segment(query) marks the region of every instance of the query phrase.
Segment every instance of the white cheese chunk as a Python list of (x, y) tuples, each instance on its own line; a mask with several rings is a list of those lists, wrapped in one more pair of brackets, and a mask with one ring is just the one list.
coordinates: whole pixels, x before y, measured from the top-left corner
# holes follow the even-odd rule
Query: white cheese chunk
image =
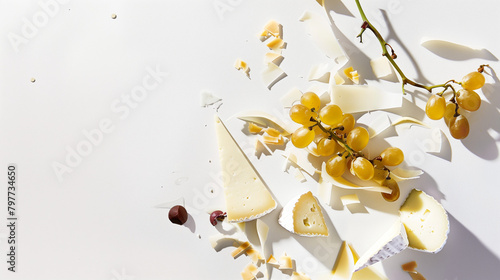
[(439, 252), (446, 243), (449, 230), (449, 222), (447, 213), (440, 203), (430, 196), (421, 190), (413, 189), (400, 209), (401, 220), (405, 227), (408, 236), (410, 248), (435, 253)]
[(220, 159), (224, 181), (224, 190), (227, 212), (227, 218), (229, 222), (242, 222), (256, 219), (269, 213), (278, 206), (267, 187), (229, 132), (220, 119), (216, 116), (216, 127), (218, 142)]
[(287, 76), (287, 74), (279, 67), (275, 64), (273, 63), (268, 63), (267, 66), (262, 73), (262, 79), (267, 88), (270, 89), (279, 81)]
[(281, 226), (293, 233), (303, 236), (328, 236), (329, 234), (322, 212), (320, 205), (310, 191), (301, 195), (287, 203), (280, 214), (279, 220), (278, 221)]

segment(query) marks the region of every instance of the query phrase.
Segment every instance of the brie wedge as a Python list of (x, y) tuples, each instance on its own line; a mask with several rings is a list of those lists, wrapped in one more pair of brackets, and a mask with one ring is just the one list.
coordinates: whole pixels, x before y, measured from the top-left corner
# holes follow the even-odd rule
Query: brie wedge
[(279, 218), (279, 224), (289, 231), (302, 236), (329, 236), (328, 229), (325, 223), (321, 208), (318, 202), (311, 192), (307, 192), (292, 200), (283, 208)]

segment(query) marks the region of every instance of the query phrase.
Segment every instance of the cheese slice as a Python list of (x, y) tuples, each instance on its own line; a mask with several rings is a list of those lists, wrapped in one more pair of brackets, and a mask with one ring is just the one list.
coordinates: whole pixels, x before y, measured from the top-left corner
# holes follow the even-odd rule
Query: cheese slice
[(216, 117), (216, 127), (218, 142), (220, 159), (224, 181), (224, 191), (226, 203), (227, 219), (230, 222), (243, 222), (253, 220), (263, 216), (269, 213), (275, 209), (277, 205), (270, 192), (262, 180), (220, 119)]
[(446, 243), (449, 230), (449, 222), (447, 214), (442, 205), (433, 198), (421, 190), (413, 189), (400, 209), (401, 220), (405, 227), (409, 242), (409, 248), (435, 253), (439, 252)]
[(278, 222), (286, 229), (293, 233), (303, 236), (328, 236), (329, 234), (322, 212), (321, 208), (318, 202), (310, 191), (301, 195), (297, 198), (292, 200), (285, 206), (280, 214), (279, 220)]
[(386, 109), (394, 108), (398, 108), (402, 106), (402, 93), (390, 93), (382, 91), (380, 88), (371, 86), (349, 85), (330, 85), (331, 102), (341, 107), (344, 113), (353, 113)]
[(351, 247), (344, 240), (340, 249), (335, 262), (334, 266), (332, 270), (333, 277), (330, 279), (341, 280), (350, 280), (354, 272), (355, 258), (354, 253)]

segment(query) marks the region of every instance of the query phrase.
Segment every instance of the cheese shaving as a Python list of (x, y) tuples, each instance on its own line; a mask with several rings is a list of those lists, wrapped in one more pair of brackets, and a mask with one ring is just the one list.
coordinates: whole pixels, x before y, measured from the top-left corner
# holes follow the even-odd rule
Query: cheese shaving
[(252, 247), (248, 241), (242, 244), (231, 253), (231, 256), (236, 259), (237, 258), (243, 254), (249, 249)]
[(229, 247), (238, 247), (245, 242), (233, 236), (223, 235), (224, 234), (220, 234), (212, 236), (209, 237), (209, 241), (213, 249), (217, 251), (218, 252), (223, 249)]
[(391, 65), (387, 59), (383, 56), (379, 57), (379, 58), (371, 60), (370, 63), (372, 70), (374, 74), (377, 78), (388, 78), (395, 75), (394, 71)]
[(332, 59), (334, 59), (337, 64), (344, 65), (349, 59), (347, 55), (339, 43), (327, 21), (322, 17), (314, 13), (309, 11), (305, 11), (300, 18), (299, 21), (304, 22), (306, 26), (306, 31), (310, 34), (311, 38), (324, 54)]
[(264, 59), (264, 64), (266, 65), (270, 63), (272, 63), (278, 66), (280, 65), (284, 58), (281, 54), (274, 52), (267, 52)]
[(344, 113), (352, 113), (370, 111), (394, 108), (402, 107), (402, 94), (398, 93), (391, 93), (383, 91), (379, 88), (370, 86), (346, 85), (334, 85), (330, 87), (331, 93), (331, 102), (341, 107)]
[(307, 181), (306, 180), (306, 179), (304, 175), (300, 169), (296, 169), (294, 175), (295, 179), (300, 182), (302, 183)]
[(333, 177), (329, 175), (326, 171), (326, 165), (325, 161), (322, 165), (322, 169), (321, 176), (323, 180), (324, 181), (328, 182), (338, 187), (346, 189), (359, 189), (376, 192), (388, 193), (392, 193), (392, 192), (389, 188), (382, 186), (376, 185), (372, 183), (367, 183), (372, 185), (365, 186), (361, 186), (353, 183), (349, 181), (342, 177)]
[(354, 265), (355, 263), (352, 249), (349, 246), (346, 241), (343, 241), (335, 262), (334, 266), (332, 270), (333, 277), (330, 279), (335, 280), (351, 280), (352, 276), (354, 272)]
[(206, 90), (203, 90), (200, 94), (200, 106), (203, 107), (207, 107), (216, 103), (222, 100), (221, 98), (215, 95), (211, 92)]
[(249, 68), (247, 63), (244, 61), (240, 59), (237, 59), (234, 66), (235, 66), (236, 69), (243, 72), (250, 78), (250, 68)]
[(341, 200), (343, 205), (346, 206), (348, 205), (360, 203), (360, 201), (357, 195), (358, 194), (352, 194), (348, 195), (345, 195), (340, 197), (340, 201)]
[(297, 102), (301, 97), (303, 93), (297, 88), (292, 88), (292, 89), (288, 91), (285, 95), (280, 98), (280, 101), (284, 108), (291, 108), (295, 102)]
[(279, 269), (282, 270), (293, 270), (294, 268), (294, 263), (291, 257), (285, 254), (284, 252), (284, 255), (280, 257), (279, 264)]
[(279, 81), (287, 76), (287, 74), (279, 67), (276, 64), (272, 63), (268, 63), (266, 68), (262, 73), (262, 79), (267, 88), (270, 89)]
[(284, 136), (288, 136), (294, 131), (294, 127), (267, 113), (260, 111), (248, 111), (250, 112), (241, 113), (236, 116), (238, 119), (249, 122), (253, 122), (262, 126), (267, 127), (271, 127), (277, 130)]
[(314, 176), (317, 170), (311, 162), (307, 159), (308, 155), (307, 151), (306, 151), (302, 149), (296, 149), (293, 151), (289, 151), (285, 154), (283, 154), (284, 158), (285, 156), (288, 162), (289, 161), (295, 164), (311, 176)]
[(391, 171), (391, 178), (398, 182), (412, 179), (416, 179), (420, 177), (423, 173), (423, 171), (421, 170), (411, 170), (399, 168), (397, 168)]
[(311, 68), (309, 72), (308, 79), (310, 81), (316, 81), (324, 83), (329, 83), (330, 77), (330, 69), (331, 67), (326, 63), (322, 63), (324, 64), (315, 65)]
[(420, 125), (424, 127), (430, 128), (429, 126), (421, 121), (411, 117), (401, 117), (392, 123), (393, 126), (397, 126), (398, 125), (407, 123)]
[(280, 265), (277, 259), (271, 254), (269, 258), (267, 259), (266, 263), (272, 265), (274, 267), (279, 268), (279, 264)]
[(264, 32), (266, 32), (271, 35), (278, 38), (283, 38), (282, 29), (282, 25), (277, 22), (274, 20), (270, 20), (264, 27)]
[(346, 82), (345, 81), (338, 73), (339, 72), (335, 72), (335, 74), (331, 75), (330, 73), (330, 79), (329, 84), (332, 85), (342, 85)]

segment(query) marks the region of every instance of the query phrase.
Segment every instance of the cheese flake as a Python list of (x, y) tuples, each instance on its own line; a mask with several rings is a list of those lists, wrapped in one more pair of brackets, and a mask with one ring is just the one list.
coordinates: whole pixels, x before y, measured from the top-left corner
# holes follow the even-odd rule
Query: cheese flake
[(251, 248), (251, 245), (248, 241), (243, 243), (234, 250), (231, 254), (232, 257), (236, 259), (237, 258), (243, 254), (249, 249)]
[(336, 259), (332, 272), (333, 275), (332, 280), (351, 280), (352, 276), (354, 272), (354, 264), (355, 264), (353, 252), (345, 240), (342, 244)]
[(248, 111), (250, 112), (239, 113), (236, 117), (241, 120), (255, 123), (264, 127), (271, 127), (277, 130), (284, 136), (288, 136), (294, 131), (294, 127), (292, 125), (288, 124), (277, 118), (267, 113), (260, 111)]
[(280, 257), (279, 264), (279, 269), (282, 270), (293, 270), (294, 268), (293, 262), (292, 258), (284, 253), (284, 255)]
[(372, 60), (371, 59), (370, 63), (372, 70), (374, 74), (377, 78), (388, 78), (395, 75), (394, 71), (388, 60), (383, 56), (380, 57)]
[(279, 67), (276, 64), (272, 63), (268, 63), (266, 68), (262, 73), (262, 79), (267, 88), (270, 89), (279, 81), (287, 76), (287, 74)]
[(310, 280), (312, 279), (303, 273), (297, 272), (294, 271), (291, 276), (290, 280)]
[(309, 72), (308, 79), (310, 81), (316, 81), (324, 83), (329, 83), (330, 77), (330, 68), (329, 64), (325, 63), (321, 64), (320, 64), (312, 66), (312, 67)]
[(248, 76), (246, 77), (250, 77), (250, 68), (249, 68), (247, 63), (244, 61), (240, 59), (237, 59), (234, 66), (235, 66), (236, 69), (243, 72)]
[(276, 66), (280, 66), (281, 62), (285, 59), (284, 58), (281, 54), (274, 52), (269, 52), (265, 54), (264, 61), (264, 65), (271, 63), (275, 64)]

